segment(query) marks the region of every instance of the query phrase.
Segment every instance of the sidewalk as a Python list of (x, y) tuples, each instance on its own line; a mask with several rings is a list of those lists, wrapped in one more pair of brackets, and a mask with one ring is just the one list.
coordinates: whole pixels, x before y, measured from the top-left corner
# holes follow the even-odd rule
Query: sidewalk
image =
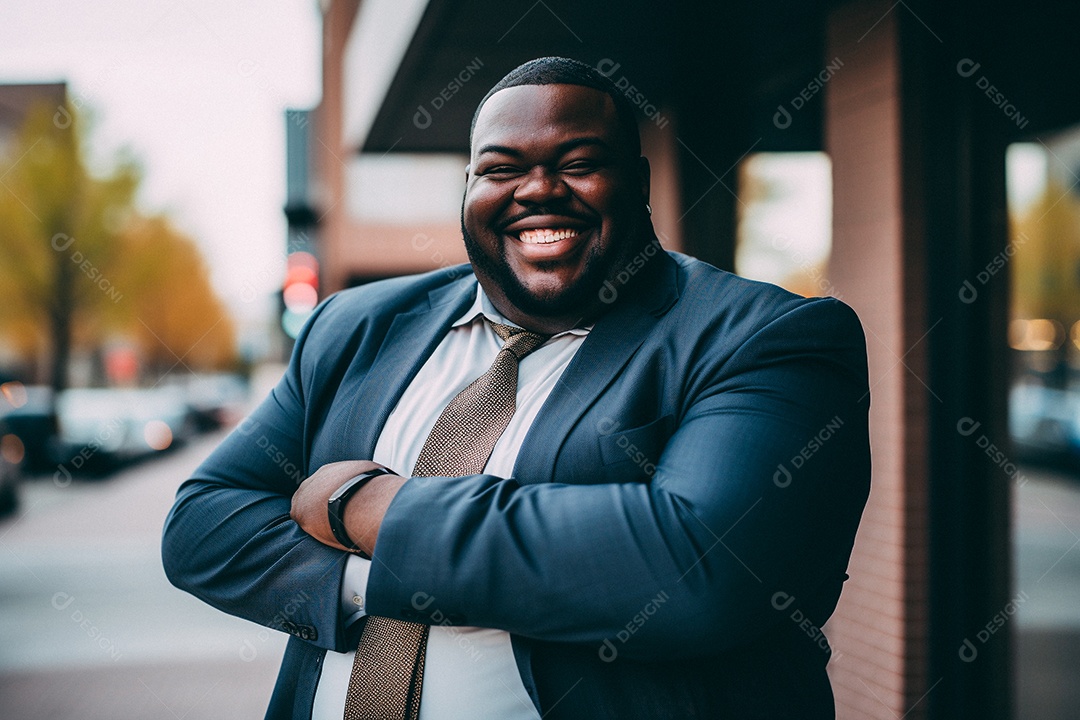
[(1016, 679), (1017, 719), (1063, 719), (1080, 717), (1080, 553), (1080, 479), (1051, 472), (1024, 468), (1023, 473), (1029, 480), (1015, 490), (1013, 509), (1014, 586), (1013, 597), (1017, 600), (1014, 663)]
[(58, 486), (49, 475), (23, 484), (21, 513), (0, 523), (0, 719), (9, 720), (144, 720), (153, 718), (245, 720), (263, 718), (286, 639), (284, 635), (223, 614), (171, 586), (163, 574), (159, 553), (161, 528), (178, 485), (221, 439), (216, 434), (105, 479)]

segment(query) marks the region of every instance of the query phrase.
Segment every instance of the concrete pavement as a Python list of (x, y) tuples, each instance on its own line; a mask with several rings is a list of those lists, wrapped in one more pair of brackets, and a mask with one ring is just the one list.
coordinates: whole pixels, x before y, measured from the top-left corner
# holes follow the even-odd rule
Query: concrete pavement
[(59, 484), (47, 476), (23, 484), (21, 513), (0, 523), (0, 718), (7, 720), (143, 720), (153, 718), (244, 720), (263, 716), (286, 639), (284, 635), (226, 615), (173, 588), (164, 576), (159, 553), (161, 529), (177, 487), (222, 437), (217, 434), (125, 470), (107, 479)]
[(1080, 478), (1025, 468), (1026, 483), (1014, 489), (1013, 516), (1013, 567), (1016, 628), (1014, 650), (1018, 719), (1069, 720), (1080, 718)]

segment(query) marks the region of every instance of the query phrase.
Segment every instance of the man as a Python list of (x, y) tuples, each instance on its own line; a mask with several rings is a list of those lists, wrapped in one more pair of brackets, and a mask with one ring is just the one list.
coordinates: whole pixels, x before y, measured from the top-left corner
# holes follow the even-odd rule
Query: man
[[(576, 718), (832, 718), (828, 644), (819, 630), (835, 607), (869, 485), (865, 343), (855, 313), (834, 299), (805, 299), (660, 249), (649, 220), (649, 168), (640, 151), (634, 111), (605, 76), (575, 61), (549, 57), (519, 66), (487, 94), (474, 117), (461, 223), (470, 266), (381, 282), (337, 294), (323, 303), (301, 333), (287, 374), (267, 399), (182, 486), (165, 529), (163, 559), (171, 582), (225, 611), (291, 634), (267, 717)], [(298, 486), (286, 469), (292, 462), (310, 475)]]

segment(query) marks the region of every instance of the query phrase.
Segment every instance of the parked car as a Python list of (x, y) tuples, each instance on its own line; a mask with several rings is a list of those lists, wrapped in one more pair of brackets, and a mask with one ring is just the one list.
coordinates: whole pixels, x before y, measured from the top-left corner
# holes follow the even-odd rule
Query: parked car
[(176, 386), (182, 388), (190, 416), (197, 431), (210, 431), (233, 424), (241, 419), (248, 396), (248, 386), (244, 379), (238, 375), (229, 373), (190, 375), (177, 382)]
[(1080, 392), (1047, 387), (1033, 382), (1020, 382), (1011, 389), (1009, 401), (1009, 423), (1011, 439), (1020, 459), (1026, 462), (1056, 466), (1080, 472)]
[(5, 418), (0, 417), (0, 518), (16, 512), (18, 506), (18, 487), (21, 477), (21, 467), (24, 456), (22, 442), (18, 437), (12, 433)]
[(9, 381), (0, 385), (0, 417), (7, 423), (8, 431), (18, 437), (23, 445), (24, 456), (22, 467), (27, 473), (44, 472), (53, 466), (52, 450), (56, 432), (56, 419), (53, 404), (53, 392), (48, 386), (25, 385), (17, 381)]
[(57, 420), (58, 430), (55, 457), (68, 472), (93, 472), (111, 468), (119, 464), (169, 449), (189, 438), (194, 432), (182, 390), (178, 388), (155, 388), (151, 389), (73, 389), (62, 392), (57, 399)]

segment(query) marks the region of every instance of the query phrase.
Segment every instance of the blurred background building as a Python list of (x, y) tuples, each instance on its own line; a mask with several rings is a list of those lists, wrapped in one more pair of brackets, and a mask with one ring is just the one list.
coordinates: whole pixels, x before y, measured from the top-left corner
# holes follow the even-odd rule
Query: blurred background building
[(0, 152), (5, 151), (14, 140), (18, 130), (22, 127), (32, 107), (43, 103), (49, 107), (63, 106), (66, 101), (66, 85), (62, 83), (26, 83), (0, 85)]

